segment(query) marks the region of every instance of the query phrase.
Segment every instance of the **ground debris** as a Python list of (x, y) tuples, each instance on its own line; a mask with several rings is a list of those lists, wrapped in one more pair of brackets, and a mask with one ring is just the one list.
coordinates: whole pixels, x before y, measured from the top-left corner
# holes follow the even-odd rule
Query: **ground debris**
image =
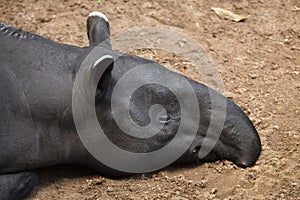
[(237, 22), (245, 21), (246, 20), (250, 17), (249, 15), (247, 16), (236, 14), (228, 10), (220, 8), (212, 7), (212, 9), (218, 16), (222, 18), (231, 20)]

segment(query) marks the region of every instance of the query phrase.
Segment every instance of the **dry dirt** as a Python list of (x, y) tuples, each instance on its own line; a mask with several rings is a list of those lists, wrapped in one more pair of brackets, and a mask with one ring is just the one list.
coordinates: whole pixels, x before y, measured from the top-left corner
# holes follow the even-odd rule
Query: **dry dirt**
[[(0, 7), (0, 20), (59, 42), (82, 46), (88, 45), (85, 28), (86, 18), (89, 12), (97, 10), (106, 14), (110, 21), (112, 35), (125, 31), (133, 27), (151, 26), (158, 27), (174, 27), (202, 44), (213, 58), (222, 77), (226, 88), (225, 95), (231, 98), (244, 109), (255, 125), (261, 137), (263, 148), (262, 154), (255, 167), (244, 169), (239, 168), (229, 162), (223, 162), (209, 163), (193, 167), (181, 167), (177, 169), (170, 168), (159, 173), (117, 180), (107, 179), (96, 174), (85, 168), (70, 166), (58, 166), (41, 170), (39, 185), (27, 199), (175, 199), (300, 199), (300, 127), (299, 123), (300, 103), (300, 11), (292, 11), (293, 7), (300, 6), (300, 0), (248, 0), (209, 1), (205, 0), (155, 0), (149, 1), (127, 0), (120, 1), (114, 0), (58, 0), (46, 1), (24, 0), (1, 0)], [(163, 54), (155, 50), (142, 50), (135, 53), (141, 56), (153, 59), (171, 66), (175, 66), (175, 69), (196, 79), (198, 78), (189, 67), (185, 67), (181, 59), (172, 54)], [(251, 15), (248, 21), (238, 23), (220, 18), (212, 11), (210, 7), (220, 7), (245, 15)]]

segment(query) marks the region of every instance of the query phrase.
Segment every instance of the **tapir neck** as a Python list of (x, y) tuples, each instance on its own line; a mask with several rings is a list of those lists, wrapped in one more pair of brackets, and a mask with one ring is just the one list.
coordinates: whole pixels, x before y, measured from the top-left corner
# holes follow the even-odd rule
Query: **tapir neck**
[[(84, 159), (86, 151), (82, 145), (72, 124), (73, 123), (72, 112), (72, 91), (74, 79), (74, 75), (84, 56), (88, 53), (88, 49), (67, 45), (57, 43), (38, 36), (31, 37), (24, 33), (29, 38), (13, 37), (0, 31), (0, 45), (2, 49), (0, 55), (2, 73), (0, 77), (6, 77), (1, 83), (7, 86), (0, 96), (3, 101), (9, 97), (7, 109), (11, 109), (6, 117), (9, 122), (14, 124), (14, 132), (5, 133), (9, 139), (15, 143), (15, 148), (5, 148), (4, 151), (7, 152), (8, 157), (0, 158), (0, 174), (3, 167), (7, 172), (23, 169), (32, 169), (49, 165), (64, 163), (71, 163)], [(27, 152), (25, 156), (21, 157), (16, 152)], [(1, 130), (5, 131), (5, 126)]]

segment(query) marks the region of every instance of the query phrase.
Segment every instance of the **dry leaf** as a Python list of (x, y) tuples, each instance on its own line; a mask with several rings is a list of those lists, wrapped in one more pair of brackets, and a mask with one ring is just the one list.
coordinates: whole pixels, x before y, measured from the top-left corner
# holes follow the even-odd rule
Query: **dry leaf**
[(233, 21), (238, 22), (246, 20), (250, 17), (249, 15), (247, 16), (239, 15), (231, 12), (231, 11), (220, 8), (212, 7), (212, 10), (220, 17), (225, 18), (223, 19), (228, 19)]
[(299, 11), (300, 11), (300, 7), (294, 6), (292, 9), (292, 11), (296, 11), (294, 12)]

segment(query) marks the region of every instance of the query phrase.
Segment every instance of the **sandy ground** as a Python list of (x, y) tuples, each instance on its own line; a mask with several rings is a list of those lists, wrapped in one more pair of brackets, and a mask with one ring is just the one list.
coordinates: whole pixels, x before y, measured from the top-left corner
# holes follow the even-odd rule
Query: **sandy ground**
[[(300, 127), (299, 123), (300, 101), (300, 11), (291, 11), (294, 6), (300, 7), (300, 0), (249, 0), (208, 1), (204, 0), (155, 0), (149, 1), (127, 0), (104, 0), (100, 1), (92, 0), (66, 0), (62, 1), (12, 0), (8, 1), (2, 0), (0, 4), (0, 20), (59, 42), (82, 46), (88, 45), (85, 28), (86, 18), (89, 12), (97, 10), (106, 14), (110, 21), (112, 35), (119, 33), (133, 27), (153, 26), (158, 27), (172, 27), (191, 37), (203, 45), (214, 60), (226, 87), (225, 95), (231, 98), (244, 109), (255, 125), (261, 137), (263, 148), (262, 156), (254, 167), (246, 169), (238, 168), (230, 162), (207, 163), (200, 166), (188, 167), (182, 167), (175, 169), (170, 168), (159, 173), (118, 180), (106, 179), (85, 168), (70, 166), (57, 166), (41, 170), (39, 184), (28, 199), (174, 199), (178, 200), (189, 199), (300, 199)], [(143, 50), (134, 53), (144, 57), (152, 59), (173, 67), (180, 72), (197, 79), (199, 78), (178, 56), (154, 50)], [(210, 7), (221, 7), (245, 15), (251, 15), (248, 21), (238, 23), (220, 18), (212, 11)]]

